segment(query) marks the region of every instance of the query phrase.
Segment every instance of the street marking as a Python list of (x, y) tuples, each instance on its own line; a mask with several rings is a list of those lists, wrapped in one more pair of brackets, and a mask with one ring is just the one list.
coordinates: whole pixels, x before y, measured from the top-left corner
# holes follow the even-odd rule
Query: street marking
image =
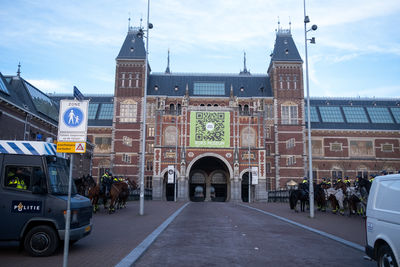
[(353, 248), (359, 250), (363, 252), (365, 251), (364, 247), (352, 242), (346, 240), (331, 234), (318, 230), (302, 224), (296, 222), (280, 216), (274, 214), (269, 212), (245, 205), (239, 204), (241, 206), (249, 208), (271, 216), (278, 219), (297, 226), (310, 231), (331, 239)]
[(185, 204), (167, 219), (157, 228), (149, 235), (135, 248), (124, 258), (114, 267), (120, 267), (133, 266), (133, 265), (142, 255), (149, 247), (155, 240), (167, 227), (179, 214), (186, 206), (190, 204), (190, 201)]

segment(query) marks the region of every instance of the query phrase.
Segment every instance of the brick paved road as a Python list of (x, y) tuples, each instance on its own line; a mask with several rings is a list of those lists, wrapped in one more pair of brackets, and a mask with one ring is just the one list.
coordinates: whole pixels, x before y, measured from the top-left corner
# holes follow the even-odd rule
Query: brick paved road
[(245, 207), (228, 203), (216, 203), (192, 203), (184, 209), (181, 213), (157, 239), (136, 263), (135, 266), (266, 266), (374, 266), (376, 264), (363, 260), (364, 253), (327, 238), (281, 221), (257, 211), (251, 210)]

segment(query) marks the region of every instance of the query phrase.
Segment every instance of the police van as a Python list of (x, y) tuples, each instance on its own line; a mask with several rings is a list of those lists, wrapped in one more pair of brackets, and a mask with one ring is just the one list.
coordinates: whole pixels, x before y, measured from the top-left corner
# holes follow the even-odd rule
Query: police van
[[(56, 145), (52, 143), (33, 141), (0, 141), (0, 242), (17, 241), (30, 254), (34, 256), (49, 256), (55, 251), (65, 236), (66, 218), (66, 213), (68, 197), (69, 163), (61, 154), (56, 152)], [(76, 187), (72, 184), (71, 203), (70, 240), (73, 243), (89, 234), (92, 229), (92, 208), (89, 199), (77, 194)]]

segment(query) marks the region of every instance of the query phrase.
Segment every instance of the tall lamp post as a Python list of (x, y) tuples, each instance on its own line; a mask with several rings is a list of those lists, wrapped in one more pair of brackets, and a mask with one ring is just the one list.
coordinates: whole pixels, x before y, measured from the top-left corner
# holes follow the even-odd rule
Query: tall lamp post
[(315, 31), (317, 29), (317, 25), (312, 25), (311, 29), (307, 29), (307, 25), (310, 21), (309, 17), (306, 14), (306, 7), (305, 0), (303, 0), (304, 8), (304, 23), (305, 45), (305, 51), (306, 73), (306, 77), (307, 99), (307, 118), (308, 122), (307, 126), (308, 130), (308, 145), (309, 167), (309, 193), (310, 213), (310, 217), (314, 219), (314, 198), (313, 179), (312, 156), (311, 132), (310, 109), (309, 83), (308, 70), (308, 59), (307, 46), (307, 42), (309, 39), (311, 43), (315, 44), (315, 38), (307, 39), (307, 32), (311, 31), (311, 30)]
[(146, 133), (147, 135), (146, 126), (146, 116), (147, 94), (148, 71), (148, 56), (149, 34), (149, 29), (153, 28), (153, 25), (149, 22), (150, 4), (150, 0), (148, 0), (147, 15), (146, 38), (145, 64), (145, 78), (143, 100), (142, 112), (143, 118), (143, 128), (142, 149), (142, 153), (140, 177), (140, 210), (139, 214), (144, 216), (144, 171), (145, 159), (146, 139)]

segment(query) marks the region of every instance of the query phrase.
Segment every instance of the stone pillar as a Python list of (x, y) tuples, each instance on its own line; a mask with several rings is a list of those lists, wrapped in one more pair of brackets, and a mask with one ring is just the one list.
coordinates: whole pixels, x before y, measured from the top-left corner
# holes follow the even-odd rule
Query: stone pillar
[(211, 185), (211, 177), (206, 177), (206, 184), (205, 201), (211, 201), (211, 189), (210, 191)]
[(255, 185), (255, 201), (260, 202), (267, 202), (268, 200), (268, 195), (266, 189), (266, 179), (259, 179), (257, 185)]
[(152, 193), (152, 199), (155, 200), (162, 200), (163, 186), (163, 181), (162, 177), (158, 176), (153, 176)]
[(242, 202), (241, 195), (241, 181), (237, 178), (233, 178), (235, 179), (231, 179), (230, 182), (231, 193), (230, 200), (232, 202)]
[(188, 179), (184, 176), (180, 176), (178, 180), (178, 193), (177, 200), (180, 201), (187, 201), (189, 200), (188, 185)]

